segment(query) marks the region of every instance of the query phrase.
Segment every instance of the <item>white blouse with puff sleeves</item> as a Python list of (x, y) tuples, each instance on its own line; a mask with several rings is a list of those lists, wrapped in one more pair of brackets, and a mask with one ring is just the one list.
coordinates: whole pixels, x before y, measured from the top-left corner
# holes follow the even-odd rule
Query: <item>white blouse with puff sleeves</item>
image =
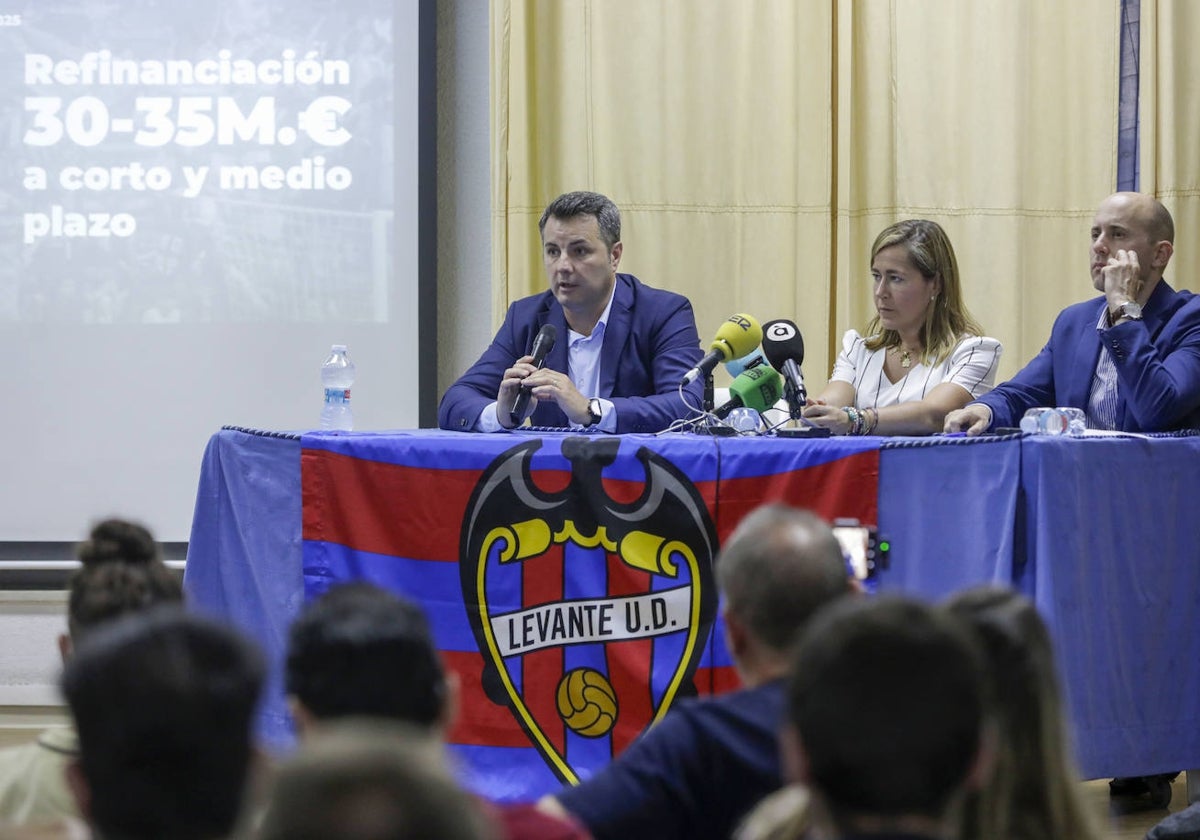
[(855, 330), (848, 330), (843, 337), (843, 348), (836, 361), (830, 380), (849, 383), (855, 390), (855, 408), (880, 408), (900, 403), (923, 399), (932, 388), (944, 382), (957, 384), (969, 392), (972, 399), (976, 399), (994, 386), (996, 370), (1002, 351), (1001, 343), (992, 337), (964, 337), (941, 364), (927, 366), (917, 360), (901, 379), (892, 383), (884, 372), (886, 349), (868, 350), (864, 338)]

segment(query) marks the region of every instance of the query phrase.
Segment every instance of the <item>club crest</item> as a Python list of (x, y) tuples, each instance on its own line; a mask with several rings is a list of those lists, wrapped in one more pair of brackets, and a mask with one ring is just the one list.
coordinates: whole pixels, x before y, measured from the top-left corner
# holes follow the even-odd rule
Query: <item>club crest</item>
[(483, 473), (466, 510), (460, 542), (461, 585), (469, 620), (485, 662), (484, 687), (492, 701), (507, 706), (552, 770), (565, 782), (579, 782), (580, 773), (604, 766), (649, 725), (662, 717), (677, 698), (694, 693), (693, 675), (711, 630), (717, 604), (711, 568), (717, 547), (715, 528), (697, 489), (674, 465), (645, 447), (635, 453), (645, 474), (632, 481), (602, 476), (623, 442), (614, 438), (565, 437), (561, 441), (561, 460), (538, 439), (522, 443), (499, 456)]

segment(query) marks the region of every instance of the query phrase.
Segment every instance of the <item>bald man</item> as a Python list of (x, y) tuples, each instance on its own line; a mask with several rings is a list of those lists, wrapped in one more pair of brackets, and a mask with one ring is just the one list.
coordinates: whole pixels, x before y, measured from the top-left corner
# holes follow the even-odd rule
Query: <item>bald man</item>
[(1017, 426), (1026, 409), (1039, 406), (1068, 406), (1083, 409), (1089, 428), (1152, 433), (1200, 426), (1200, 297), (1172, 289), (1162, 278), (1173, 252), (1174, 224), (1168, 209), (1150, 195), (1121, 191), (1104, 200), (1095, 214), (1091, 230), (1090, 265), (1093, 286), (1104, 296), (1067, 307), (1057, 318), (1048, 342), (1038, 355), (1012, 379), (946, 417), (945, 430), (977, 435), (991, 428)]
[(750, 807), (783, 784), (777, 738), (783, 719), (786, 675), (793, 643), (819, 609), (857, 589), (857, 582), (850, 579), (840, 546), (827, 524), (810, 512), (771, 503), (747, 515), (722, 546), (714, 568), (722, 600), (727, 646), (741, 678), (742, 689), (721, 696), (682, 701), (607, 767), (579, 785), (542, 800), (538, 806), (553, 813), (570, 812), (585, 824), (596, 840), (622, 840), (629, 837), (684, 837), (694, 840), (728, 838)]

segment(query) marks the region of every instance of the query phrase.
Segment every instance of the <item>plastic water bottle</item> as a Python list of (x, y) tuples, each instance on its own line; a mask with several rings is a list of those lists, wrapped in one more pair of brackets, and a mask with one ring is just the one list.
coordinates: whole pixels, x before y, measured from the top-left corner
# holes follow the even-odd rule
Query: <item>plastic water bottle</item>
[(1074, 436), (1083, 436), (1086, 431), (1086, 418), (1082, 409), (1071, 407), (1058, 407), (1058, 411), (1062, 413), (1066, 419), (1068, 427), (1067, 434)]
[(746, 434), (760, 432), (762, 425), (762, 419), (760, 414), (755, 408), (743, 406), (733, 409), (726, 418), (726, 422), (740, 433)]
[(1021, 431), (1032, 434), (1081, 436), (1085, 431), (1085, 415), (1081, 409), (1070, 407), (1035, 407), (1027, 410), (1020, 422)]
[(353, 416), (350, 402), (352, 385), (354, 381), (356, 370), (355, 363), (348, 357), (346, 345), (334, 345), (321, 367), (321, 376), (324, 388), (324, 405), (321, 415), (321, 429), (327, 430), (349, 431), (353, 429)]

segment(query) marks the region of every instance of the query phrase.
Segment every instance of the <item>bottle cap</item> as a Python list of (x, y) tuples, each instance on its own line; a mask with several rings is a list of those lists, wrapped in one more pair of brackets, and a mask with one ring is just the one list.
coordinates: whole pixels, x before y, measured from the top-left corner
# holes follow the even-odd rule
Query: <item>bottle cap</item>
[(333, 344), (330, 352), (347, 352), (347, 345), (341, 344)]

